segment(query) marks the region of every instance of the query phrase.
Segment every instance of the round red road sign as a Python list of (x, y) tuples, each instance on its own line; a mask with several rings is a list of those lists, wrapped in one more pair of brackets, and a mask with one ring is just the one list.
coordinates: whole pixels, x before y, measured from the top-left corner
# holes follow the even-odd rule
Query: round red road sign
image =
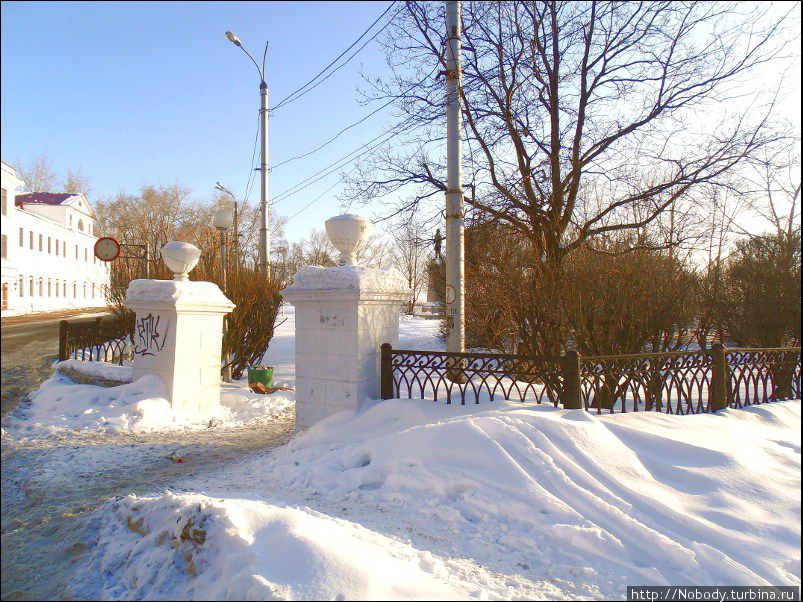
[(120, 255), (120, 244), (113, 237), (101, 237), (96, 242), (94, 246), (94, 253), (96, 257), (102, 261), (109, 262), (114, 260)]

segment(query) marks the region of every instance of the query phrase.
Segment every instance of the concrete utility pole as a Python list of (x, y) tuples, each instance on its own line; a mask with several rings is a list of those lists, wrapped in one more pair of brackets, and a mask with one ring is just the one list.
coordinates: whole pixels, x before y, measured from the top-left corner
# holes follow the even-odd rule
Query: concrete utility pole
[(270, 243), (269, 239), (268, 186), (268, 89), (263, 77), (260, 87), (261, 106), (260, 113), (261, 135), (261, 158), (260, 171), (261, 187), (260, 210), (260, 243), (259, 250), (260, 272), (265, 281), (270, 278), (270, 260), (269, 255)]
[(459, 91), (461, 76), (461, 15), (459, 0), (446, 0), (446, 18), (447, 34), (446, 57), (447, 65), (445, 77), (447, 110), (447, 180), (446, 203), (446, 305), (447, 352), (463, 352), (465, 348), (465, 304), (464, 281), (464, 214), (461, 169), (461, 115)]
[(265, 280), (270, 278), (269, 236), (268, 189), (268, 89), (265, 80), (265, 63), (268, 46), (266, 45), (261, 68), (250, 53), (244, 48), (238, 37), (228, 30), (225, 35), (229, 41), (242, 49), (255, 65), (260, 75), (260, 122), (261, 142), (260, 165), (261, 194), (260, 203), (260, 231), (258, 265), (259, 272)]

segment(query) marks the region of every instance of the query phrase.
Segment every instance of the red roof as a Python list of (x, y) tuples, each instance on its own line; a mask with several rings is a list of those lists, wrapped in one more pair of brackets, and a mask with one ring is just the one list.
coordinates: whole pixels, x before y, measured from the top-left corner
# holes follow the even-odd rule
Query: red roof
[(65, 201), (70, 198), (78, 195), (71, 193), (53, 193), (39, 192), (37, 193), (32, 193), (16, 195), (15, 200), (17, 203), (27, 204), (61, 205)]

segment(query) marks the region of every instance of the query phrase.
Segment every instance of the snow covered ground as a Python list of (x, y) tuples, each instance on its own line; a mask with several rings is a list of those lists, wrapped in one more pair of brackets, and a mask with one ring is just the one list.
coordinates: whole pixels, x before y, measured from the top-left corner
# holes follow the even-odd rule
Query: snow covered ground
[[(223, 459), (204, 468), (202, 451), (184, 469), (169, 461), (170, 478), (138, 479), (137, 473), (160, 464), (127, 462), (129, 485), (112, 488), (113, 500), (85, 511), (50, 536), (62, 591), (69, 597), (119, 599), (259, 599), (624, 598), (626, 584), (800, 584), (800, 401), (789, 401), (711, 415), (679, 416), (645, 413), (606, 416), (503, 401), (475, 406), (442, 405), (414, 399), (367, 402), (359, 411), (336, 414), (283, 445)], [(113, 471), (110, 446), (103, 455), (72, 446), (66, 455), (49, 450), (57, 465), (49, 467), (30, 459), (16, 488), (35, 487), (38, 492), (90, 471), (85, 464), (101, 461), (107, 475)], [(282, 381), (292, 384), (292, 314), (280, 329), (267, 357)], [(400, 347), (432, 348), (437, 342), (437, 320), (402, 318)], [(243, 429), (220, 427), (169, 432), (174, 437), (209, 437)], [(12, 426), (4, 430), (4, 447), (43, 431)], [(156, 435), (127, 430), (106, 430), (102, 436), (112, 440)], [(65, 438), (66, 429), (36, 439)], [(7, 486), (4, 472), (3, 487), (5, 524)], [(255, 434), (271, 423), (255, 422)], [(95, 427), (80, 430), (100, 438)]]
[[(139, 432), (240, 426), (277, 418), (281, 414), (294, 412), (294, 395), (283, 392), (267, 395), (255, 394), (248, 389), (246, 379), (222, 385), (220, 411), (198, 423), (193, 417), (174, 413), (166, 396), (165, 384), (158, 377), (147, 375), (134, 381), (131, 367), (103, 363), (69, 360), (54, 364), (54, 373), (30, 397), (30, 401), (19, 405), (4, 421), (4, 427), (31, 434), (60, 432), (87, 429), (111, 432)], [(286, 382), (277, 379), (276, 386), (286, 386)], [(91, 384), (100, 380), (104, 384)]]

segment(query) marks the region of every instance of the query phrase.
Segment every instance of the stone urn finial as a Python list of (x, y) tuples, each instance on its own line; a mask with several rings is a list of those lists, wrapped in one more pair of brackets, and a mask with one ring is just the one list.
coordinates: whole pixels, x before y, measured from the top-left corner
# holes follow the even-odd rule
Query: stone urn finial
[(330, 218), (325, 223), (326, 234), (334, 246), (340, 252), (339, 265), (356, 266), (355, 255), (357, 250), (367, 241), (372, 229), (372, 224), (367, 218), (353, 214), (345, 214)]
[(202, 251), (190, 243), (185, 242), (171, 241), (166, 244), (161, 250), (163, 260), (167, 266), (174, 274), (173, 280), (178, 281), (185, 281), (189, 280), (188, 273), (197, 265)]

